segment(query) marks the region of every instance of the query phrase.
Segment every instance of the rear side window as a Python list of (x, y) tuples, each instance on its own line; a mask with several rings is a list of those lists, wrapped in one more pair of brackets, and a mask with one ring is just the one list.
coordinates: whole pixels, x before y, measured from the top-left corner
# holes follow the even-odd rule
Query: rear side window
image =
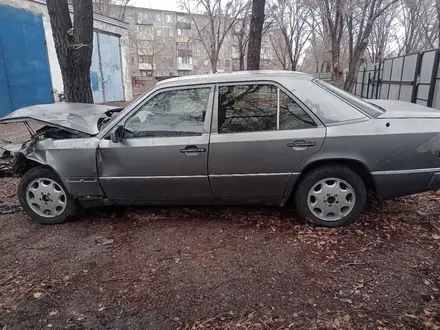
[(218, 117), (218, 133), (231, 133), (254, 132), (283, 130), (302, 129), (316, 127), (316, 125), (309, 115), (300, 108), (297, 103), (284, 92), (276, 86), (272, 85), (245, 85), (223, 86), (219, 88)]
[(292, 84), (295, 96), (299, 98), (324, 124), (329, 124), (362, 119), (367, 118), (362, 112), (358, 110), (349, 103), (312, 81), (302, 81), (299, 83)]

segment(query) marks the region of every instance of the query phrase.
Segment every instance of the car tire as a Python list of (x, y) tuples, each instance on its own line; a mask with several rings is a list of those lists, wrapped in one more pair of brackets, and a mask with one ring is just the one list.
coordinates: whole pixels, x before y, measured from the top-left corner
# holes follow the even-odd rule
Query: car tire
[(56, 173), (47, 167), (39, 166), (31, 169), (23, 175), (19, 183), (18, 192), (19, 201), (24, 211), (29, 215), (31, 219), (41, 224), (59, 224), (65, 222), (68, 218), (76, 212), (77, 206), (75, 202)]
[(303, 218), (310, 220), (313, 224), (318, 226), (333, 227), (348, 225), (357, 219), (361, 213), (367, 201), (367, 191), (364, 183), (361, 177), (354, 171), (348, 167), (340, 165), (327, 165), (315, 169), (305, 174), (299, 183), (295, 192), (294, 199), (295, 205), (298, 212)]

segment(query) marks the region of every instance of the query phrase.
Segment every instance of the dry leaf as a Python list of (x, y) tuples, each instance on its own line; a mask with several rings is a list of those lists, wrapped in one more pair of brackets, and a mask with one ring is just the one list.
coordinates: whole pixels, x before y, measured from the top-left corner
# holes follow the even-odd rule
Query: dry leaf
[(37, 292), (33, 294), (34, 298), (38, 299), (42, 298), (43, 294), (44, 293), (38, 292)]

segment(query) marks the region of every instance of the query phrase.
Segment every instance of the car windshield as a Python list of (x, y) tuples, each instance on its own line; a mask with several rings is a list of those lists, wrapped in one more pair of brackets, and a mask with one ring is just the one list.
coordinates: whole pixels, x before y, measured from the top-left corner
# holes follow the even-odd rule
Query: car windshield
[(352, 94), (324, 81), (317, 79), (313, 81), (318, 85), (340, 98), (362, 112), (370, 116), (375, 118), (379, 116), (385, 112), (384, 109), (373, 104), (365, 101), (358, 97)]

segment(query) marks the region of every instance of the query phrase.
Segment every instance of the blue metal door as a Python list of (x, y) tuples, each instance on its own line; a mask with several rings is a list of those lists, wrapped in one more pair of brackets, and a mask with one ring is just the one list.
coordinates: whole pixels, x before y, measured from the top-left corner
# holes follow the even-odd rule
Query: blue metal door
[(27, 11), (15, 8), (0, 5), (0, 116), (3, 116), (16, 109), (27, 106), (38, 104), (45, 104), (54, 102), (52, 90), (52, 86), (42, 17)]
[(95, 31), (94, 33), (92, 62), (91, 69), (91, 82), (93, 95), (95, 103), (99, 103), (124, 100), (124, 96), (122, 76), (121, 58), (120, 51), (120, 38), (117, 36)]

